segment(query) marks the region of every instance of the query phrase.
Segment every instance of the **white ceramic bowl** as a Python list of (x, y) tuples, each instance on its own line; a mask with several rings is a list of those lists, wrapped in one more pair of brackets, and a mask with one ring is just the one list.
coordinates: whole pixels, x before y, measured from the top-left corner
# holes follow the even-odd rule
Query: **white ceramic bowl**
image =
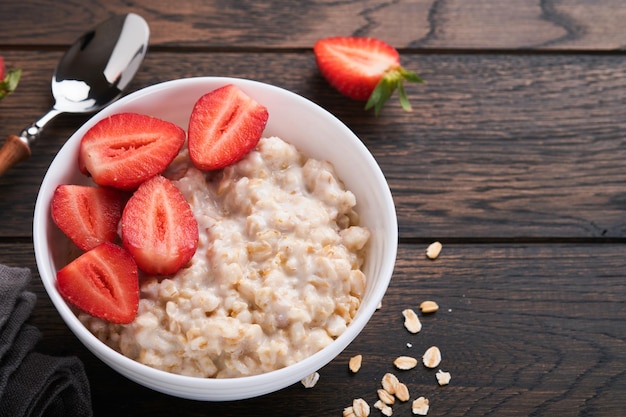
[[(199, 77), (166, 82), (142, 89), (119, 100), (94, 116), (69, 138), (51, 164), (40, 189), (34, 213), (34, 247), (38, 269), (47, 293), (64, 321), (83, 344), (100, 359), (121, 374), (142, 385), (170, 395), (196, 400), (221, 401), (249, 398), (273, 392), (295, 383), (321, 368), (337, 356), (360, 333), (374, 313), (389, 284), (395, 263), (397, 247), (397, 222), (394, 204), (388, 185), (377, 163), (360, 140), (338, 119), (309, 100), (281, 88), (249, 80), (213, 77)], [(147, 114), (173, 122), (186, 129), (192, 106), (202, 94), (232, 82), (268, 108), (269, 114), (265, 135), (276, 135), (293, 144), (307, 155), (333, 163), (339, 176), (357, 198), (357, 209), (361, 216), (362, 224), (372, 231), (371, 244), (364, 268), (367, 278), (367, 286), (363, 301), (354, 319), (345, 332), (326, 348), (300, 362), (285, 368), (255, 376), (227, 379), (209, 379), (176, 375), (141, 364), (124, 356), (105, 345), (84, 327), (58, 292), (56, 285), (56, 273), (66, 262), (64, 245), (60, 244), (65, 238), (51, 220), (49, 209), (52, 196), (57, 184), (89, 182), (78, 170), (77, 157), (80, 140), (84, 133), (98, 121), (112, 114), (123, 112), (135, 112)]]

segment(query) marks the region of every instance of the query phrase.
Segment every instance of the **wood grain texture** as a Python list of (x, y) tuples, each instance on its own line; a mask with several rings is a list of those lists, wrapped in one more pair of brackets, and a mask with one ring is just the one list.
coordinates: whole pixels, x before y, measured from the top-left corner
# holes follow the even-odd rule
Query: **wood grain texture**
[[(136, 12), (145, 17), (151, 27), (151, 47), (128, 93), (165, 80), (197, 76), (228, 76), (254, 79), (289, 89), (321, 105), (352, 129), (376, 158), (388, 180), (396, 204), (401, 242), (393, 278), (382, 305), (362, 333), (341, 355), (322, 369), (319, 385), (307, 390), (298, 383), (277, 393), (239, 402), (208, 403), (179, 399), (151, 391), (118, 375), (85, 349), (59, 317), (38, 278), (32, 244), (32, 214), (41, 180), (60, 147), (90, 115), (61, 115), (48, 126), (29, 159), (0, 177), (0, 263), (30, 268), (34, 273), (30, 289), (39, 297), (30, 321), (44, 333), (38, 351), (59, 356), (76, 355), (84, 362), (91, 385), (95, 416), (204, 416), (208, 415), (337, 416), (359, 396), (373, 405), (382, 375), (393, 370), (409, 387), (412, 398), (427, 396), (431, 405), (429, 416), (494, 416), (547, 415), (616, 416), (624, 414), (626, 385), (626, 258), (624, 254), (626, 238), (626, 143), (625, 90), (626, 8), (621, 0), (393, 0), (292, 1), (102, 0), (54, 2), (29, 0), (0, 3), (0, 16), (5, 24), (0, 32), (0, 52), (9, 66), (25, 70), (17, 92), (0, 103), (0, 139), (18, 133), (51, 108), (50, 79), (59, 57), (80, 34), (114, 13)], [(330, 88), (317, 71), (311, 48), (317, 39), (334, 35), (376, 36), (401, 49), (403, 66), (418, 71), (427, 83), (407, 88), (414, 112), (405, 112), (392, 100), (377, 118)], [(438, 387), (433, 370), (394, 371), (392, 360), (401, 354), (419, 357), (434, 344), (444, 353), (441, 368), (453, 374), (450, 386)], [(424, 328), (414, 336), (403, 328), (401, 311), (430, 298), (442, 306), (436, 314), (421, 317)], [(432, 262), (424, 257), (426, 245), (436, 238), (445, 244), (440, 258)], [(350, 356), (363, 354), (363, 369), (354, 376), (347, 370)], [(393, 415), (411, 415), (409, 402), (396, 404)]]
[(36, 44), (56, 46), (69, 44), (86, 30), (114, 14), (134, 12), (144, 16), (151, 28), (151, 45), (156, 47), (245, 48), (310, 48), (317, 39), (333, 35), (350, 35), (379, 37), (402, 49), (415, 48), (426, 50), (452, 49), (559, 50), (623, 50), (626, 46), (626, 10), (620, 0), (521, 0), (505, 2), (497, 0), (403, 0), (388, 2), (376, 0), (353, 0), (334, 2), (324, 0), (295, 2), (286, 0), (260, 2), (246, 1), (154, 0), (145, 4), (140, 1), (104, 0), (84, 2), (73, 0), (52, 4), (44, 0), (0, 3), (0, 16), (11, 23), (0, 32), (0, 45), (21, 46)]
[[(495, 239), (558, 238), (625, 238), (626, 219), (623, 214), (626, 192), (623, 183), (626, 176), (626, 118), (624, 113), (626, 68), (621, 57), (588, 55), (541, 55), (462, 54), (406, 55), (406, 67), (419, 69), (428, 83), (407, 87), (414, 111), (406, 114), (393, 99), (378, 118), (362, 110), (363, 103), (350, 101), (332, 90), (318, 74), (312, 54), (288, 53), (163, 53), (149, 53), (129, 91), (170, 79), (208, 75), (250, 78), (287, 88), (316, 102), (345, 122), (363, 141), (375, 156), (388, 180), (395, 199), (401, 238), (484, 238)], [(8, 219), (0, 229), (1, 236), (30, 236), (32, 224), (25, 220), (31, 217), (40, 181), (58, 149), (89, 115), (62, 115), (49, 126), (33, 149), (32, 157), (0, 178), (0, 210)], [(52, 103), (49, 93), (50, 72), (59, 56), (57, 52), (10, 51), (6, 59), (26, 69), (18, 91), (0, 104), (0, 134), (16, 133), (44, 113)]]
[[(297, 384), (274, 394), (240, 402), (206, 403), (177, 399), (153, 392), (127, 380), (109, 369), (84, 348), (61, 321), (38, 280), (31, 245), (0, 245), (0, 252), (9, 258), (0, 261), (15, 266), (30, 267), (34, 272), (30, 289), (39, 296), (31, 321), (44, 335), (38, 350), (55, 355), (77, 355), (87, 366), (97, 415), (144, 415), (165, 416), (177, 413), (190, 416), (213, 415), (244, 415), (255, 409), (256, 415), (291, 416), (341, 415), (341, 410), (355, 398), (362, 397), (372, 405), (376, 399), (376, 391), (385, 372), (393, 372), (408, 385), (412, 398), (424, 395), (432, 402), (429, 416), (462, 415), (468, 416), (571, 415), (615, 416), (623, 410), (622, 394), (626, 385), (626, 330), (624, 297), (626, 286), (623, 276), (626, 265), (623, 245), (445, 245), (439, 258), (433, 262), (424, 257), (425, 245), (401, 245), (394, 277), (380, 309), (357, 339), (336, 359), (320, 371), (321, 377), (317, 386), (308, 390)], [(443, 357), (440, 367), (431, 371), (420, 364), (415, 370), (401, 372), (394, 369), (392, 362), (399, 355), (419, 357), (431, 345), (439, 346)], [(419, 302), (429, 299), (438, 302), (441, 310), (431, 315), (421, 315), (422, 331), (414, 336), (404, 329), (401, 311), (406, 308), (418, 309)], [(362, 369), (354, 376), (348, 370), (348, 359), (357, 353), (364, 356)], [(438, 386), (434, 375), (438, 368), (452, 373), (452, 382), (446, 387)], [(398, 403), (393, 415), (410, 415), (409, 403)]]

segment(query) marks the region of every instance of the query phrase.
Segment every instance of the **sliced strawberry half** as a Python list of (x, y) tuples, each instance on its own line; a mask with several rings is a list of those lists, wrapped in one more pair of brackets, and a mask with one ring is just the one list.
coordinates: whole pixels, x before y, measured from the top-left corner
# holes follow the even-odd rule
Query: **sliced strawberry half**
[(403, 81), (422, 82), (421, 78), (415, 73), (404, 69), (400, 64), (400, 55), (394, 47), (378, 39), (363, 37), (331, 37), (317, 41), (314, 46), (314, 53), (318, 67), (321, 73), (334, 88), (344, 95), (355, 100), (368, 100), (365, 109), (374, 108), (375, 114), (379, 113), (385, 103), (397, 88), (401, 105), (407, 111), (411, 109), (404, 87)]
[(247, 95), (235, 85), (229, 84), (204, 95), (195, 104), (190, 117), (188, 132), (188, 143), (190, 159), (197, 168), (203, 170), (213, 170), (223, 168), (240, 160), (256, 146), (260, 139), (268, 119), (268, 112), (266, 108)]
[(197, 249), (199, 235), (197, 222), (189, 205), (180, 191), (167, 179), (159, 175), (142, 184), (128, 201), (122, 215), (122, 239), (124, 247), (130, 252), (140, 269), (149, 274), (167, 275), (175, 273), (189, 261)]
[(51, 216), (56, 225), (83, 251), (87, 251), (107, 241), (112, 242), (116, 238), (118, 224), (121, 218), (124, 201), (124, 197), (120, 191), (109, 188), (75, 185), (60, 185), (55, 190), (51, 203)]
[(105, 242), (82, 255), (57, 272), (57, 285), (60, 293), (71, 304), (91, 315), (111, 322), (124, 324), (132, 322), (137, 314), (139, 299), (138, 270), (134, 260), (125, 249), (110, 242)]
[(100, 121), (87, 131), (81, 141), (79, 152), (79, 168), (93, 177), (94, 182), (100, 185), (113, 187), (125, 190), (134, 190), (143, 182), (164, 171), (178, 153), (185, 141), (185, 133), (183, 129), (172, 123), (156, 118), (145, 115), (133, 113), (119, 113), (106, 118)]

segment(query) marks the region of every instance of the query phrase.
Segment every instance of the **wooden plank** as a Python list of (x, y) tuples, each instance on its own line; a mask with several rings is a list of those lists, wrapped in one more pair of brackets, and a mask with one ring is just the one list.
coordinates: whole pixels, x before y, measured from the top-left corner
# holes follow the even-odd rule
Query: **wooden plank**
[[(166, 415), (176, 412), (191, 416), (205, 415), (209, 411), (217, 415), (242, 415), (253, 409), (260, 415), (291, 416), (337, 415), (356, 398), (361, 397), (373, 405), (380, 379), (387, 372), (393, 372), (408, 385), (412, 398), (425, 395), (431, 402), (431, 415), (506, 416), (542, 414), (565, 415), (575, 410), (582, 415), (619, 415), (622, 410), (621, 396), (626, 386), (626, 329), (624, 297), (626, 286), (623, 276), (626, 265), (623, 245), (445, 245), (440, 257), (433, 262), (424, 258), (422, 245), (401, 245), (393, 279), (381, 306), (363, 332), (338, 358), (322, 369), (320, 383), (310, 391), (297, 384), (277, 393), (246, 401), (206, 404), (170, 398), (141, 387), (117, 375), (82, 347), (61, 321), (47, 298), (35, 272), (31, 289), (40, 297), (30, 322), (42, 330), (44, 336), (38, 350), (55, 355), (77, 355), (85, 363), (91, 383), (95, 409), (99, 414)], [(418, 357), (431, 345), (439, 346), (443, 357), (440, 367), (429, 371), (420, 364), (415, 370), (402, 372), (394, 369), (391, 361), (400, 354)], [(418, 309), (419, 302), (428, 299), (438, 302), (441, 308), (437, 313), (421, 317), (423, 331), (413, 336), (404, 329), (401, 311), (406, 308)], [(35, 269), (31, 245), (0, 245), (1, 262)], [(363, 368), (353, 376), (347, 369), (348, 359), (355, 354), (364, 355)], [(450, 386), (438, 387), (434, 374), (439, 368), (452, 373)], [(394, 415), (410, 415), (409, 403), (399, 403), (394, 408)]]
[[(115, 13), (135, 12), (145, 17), (151, 28), (151, 45), (161, 47), (242, 48), (310, 48), (317, 39), (334, 35), (378, 36), (399, 48), (416, 48), (428, 50), (451, 49), (604, 50), (623, 50), (626, 45), (625, 10), (620, 0), (575, 0), (565, 2), (524, 0), (509, 2), (490, 0), (465, 1), (405, 0), (386, 2), (375, 0), (339, 2), (313, 1), (294, 3), (287, 0), (263, 2), (234, 1), (224, 2), (155, 0), (144, 6), (117, 0), (68, 1), (52, 3), (41, 0), (29, 0), (18, 2), (0, 2), (0, 15), (7, 24), (0, 33), (0, 45), (20, 46), (37, 44), (57, 46), (69, 44), (86, 30)], [(297, 7), (301, 13), (292, 13), (293, 7)]]
[[(419, 69), (428, 83), (407, 87), (415, 111), (406, 114), (393, 99), (378, 118), (362, 110), (362, 103), (350, 101), (331, 89), (318, 74), (312, 55), (290, 53), (149, 53), (130, 91), (173, 77), (162, 72), (163, 67), (180, 78), (207, 75), (251, 78), (283, 87), (309, 98), (340, 118), (357, 134), (376, 157), (388, 180), (396, 202), (401, 238), (516, 238), (623, 238), (626, 234), (626, 218), (622, 215), (626, 193), (622, 185), (626, 176), (626, 120), (623, 115), (626, 92), (622, 86), (626, 73), (621, 57), (588, 55), (406, 55), (407, 67)], [(89, 116), (64, 114), (52, 123), (35, 147), (32, 158), (0, 178), (0, 211), (5, 217), (0, 229), (0, 236), (30, 237), (32, 212), (40, 182), (50, 162), (63, 143)], [(49, 91), (50, 74), (60, 54), (56, 52), (9, 51), (5, 58), (26, 70), (17, 92), (0, 103), (0, 125), (4, 134), (16, 133), (44, 113), (52, 103)]]

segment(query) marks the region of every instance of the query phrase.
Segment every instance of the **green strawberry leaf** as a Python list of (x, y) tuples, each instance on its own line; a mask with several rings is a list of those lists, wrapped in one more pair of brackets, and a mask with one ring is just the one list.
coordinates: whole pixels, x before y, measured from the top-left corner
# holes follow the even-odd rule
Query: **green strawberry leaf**
[(424, 83), (421, 77), (415, 73), (400, 67), (389, 71), (384, 75), (374, 89), (365, 106), (365, 110), (374, 109), (375, 116), (378, 116), (384, 104), (391, 96), (396, 89), (398, 90), (399, 100), (402, 107), (405, 111), (412, 111), (404, 85), (404, 81), (418, 83)]
[(7, 73), (4, 80), (0, 81), (0, 99), (2, 99), (12, 92), (17, 88), (18, 83), (21, 76), (21, 68), (16, 70), (12, 70)]
[(412, 111), (412, 108), (408, 99), (405, 88), (403, 83), (398, 84), (398, 90), (399, 100), (402, 108), (406, 111)]
[(395, 88), (395, 84), (387, 78), (383, 77), (379, 82), (370, 96), (365, 106), (365, 110), (368, 110), (373, 107), (376, 116), (378, 115), (384, 104), (391, 96)]
[(401, 67), (399, 70), (403, 78), (409, 82), (422, 83), (424, 82), (422, 78), (417, 74), (414, 72), (406, 70), (405, 69)]

